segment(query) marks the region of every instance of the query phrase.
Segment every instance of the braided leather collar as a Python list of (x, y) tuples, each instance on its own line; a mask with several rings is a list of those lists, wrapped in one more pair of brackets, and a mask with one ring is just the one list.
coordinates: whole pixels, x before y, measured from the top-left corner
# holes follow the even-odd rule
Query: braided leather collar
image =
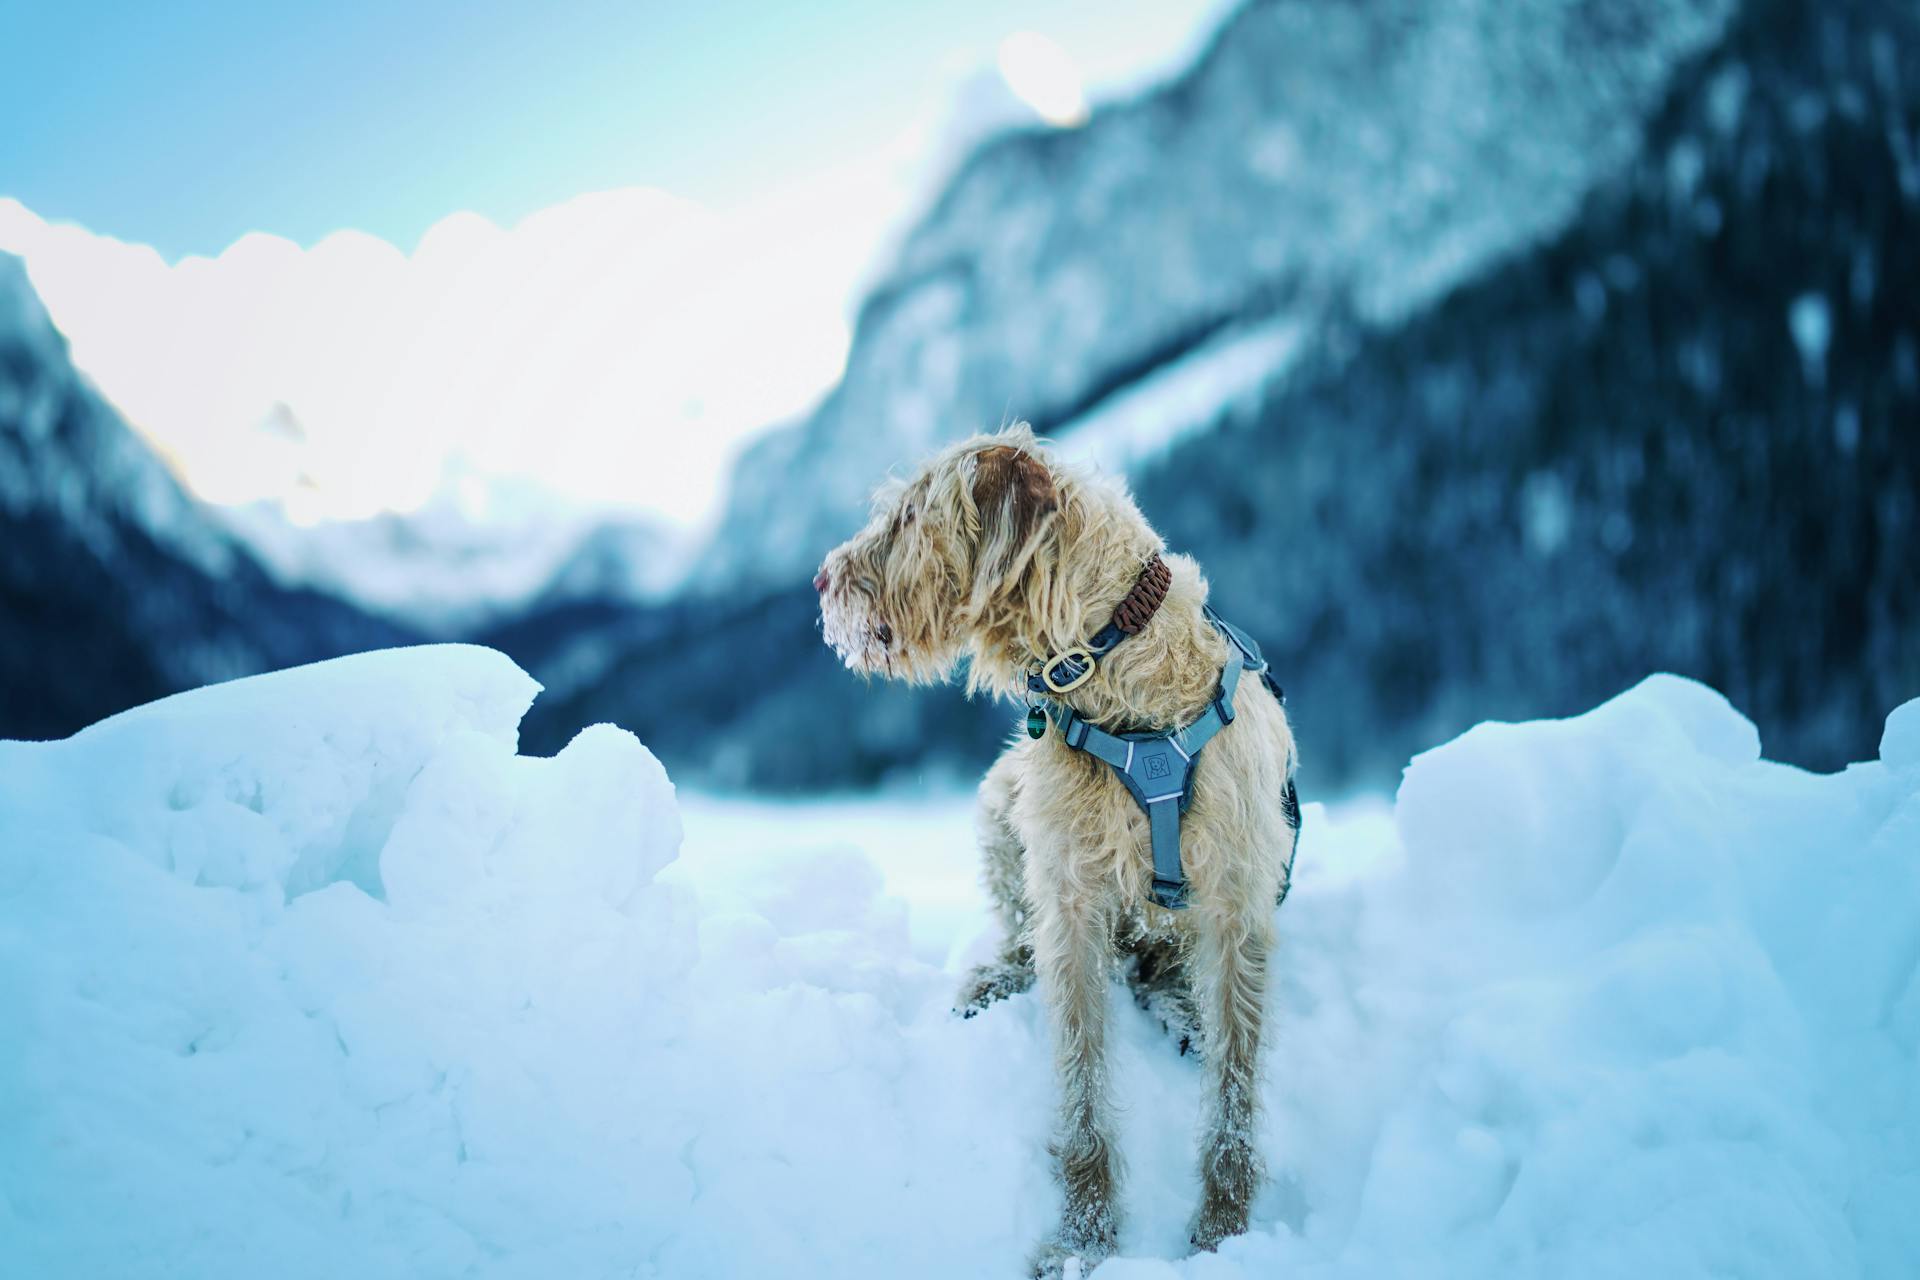
[(1075, 646), (1038, 663), (1028, 682), (1030, 693), (1059, 696), (1071, 691), (1090, 679), (1097, 669), (1097, 661), (1124, 639), (1141, 631), (1162, 605), (1171, 584), (1171, 572), (1157, 552), (1149, 558), (1127, 594), (1116, 608), (1111, 621), (1084, 646)]
[(1111, 624), (1127, 635), (1137, 634), (1152, 618), (1164, 601), (1171, 584), (1171, 572), (1159, 555), (1155, 553), (1149, 559), (1127, 595), (1117, 606)]

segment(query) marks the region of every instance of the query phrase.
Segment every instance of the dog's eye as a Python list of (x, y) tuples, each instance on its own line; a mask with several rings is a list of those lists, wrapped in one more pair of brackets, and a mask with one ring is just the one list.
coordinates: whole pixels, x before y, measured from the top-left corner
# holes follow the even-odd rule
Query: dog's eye
[(902, 527), (912, 524), (915, 521), (917, 513), (915, 508), (912, 504), (908, 504), (904, 508), (901, 514), (900, 523)]

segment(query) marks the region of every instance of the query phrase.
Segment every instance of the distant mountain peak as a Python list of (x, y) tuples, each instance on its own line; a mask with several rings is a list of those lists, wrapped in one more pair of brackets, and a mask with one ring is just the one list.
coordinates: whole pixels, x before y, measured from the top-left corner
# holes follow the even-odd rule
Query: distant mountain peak
[(1673, 68), (1722, 30), (1733, 0), (1634, 0), (1600, 7), (1577, 0), (1384, 0), (1376, 5), (1273, 0), (1244, 6), (1186, 74), (1136, 100), (1103, 107), (1084, 128), (998, 133), (973, 152), (902, 242), (890, 270), (865, 297), (844, 378), (808, 419), (756, 441), (732, 472), (724, 516), (694, 575), (702, 589), (729, 591), (803, 580), (825, 548), (854, 525), (877, 475), (950, 439), (1013, 416), (1062, 433), (1079, 413), (1243, 325), (1316, 320), (1328, 308), (1377, 319), (1401, 315), (1565, 223), (1595, 182), (1628, 160)]

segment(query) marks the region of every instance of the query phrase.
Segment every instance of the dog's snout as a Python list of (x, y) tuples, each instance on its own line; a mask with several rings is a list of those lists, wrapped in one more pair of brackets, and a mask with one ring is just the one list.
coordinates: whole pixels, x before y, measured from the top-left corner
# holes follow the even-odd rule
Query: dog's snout
[(828, 570), (823, 567), (811, 581), (817, 593), (825, 593), (830, 585), (830, 576)]

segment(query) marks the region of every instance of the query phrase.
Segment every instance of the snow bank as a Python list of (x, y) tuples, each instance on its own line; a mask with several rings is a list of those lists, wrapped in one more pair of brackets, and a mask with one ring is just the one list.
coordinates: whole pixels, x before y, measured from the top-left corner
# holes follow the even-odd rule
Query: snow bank
[[(886, 886), (945, 883), (943, 875), (892, 871), (937, 855), (846, 806), (711, 828), (732, 835), (683, 854), (673, 790), (653, 757), (625, 732), (594, 727), (552, 760), (517, 756), (514, 729), (537, 687), (505, 658), (480, 648), (436, 647), (363, 656), (181, 695), (52, 744), (0, 744), (0, 1275), (34, 1277), (1013, 1275), (1055, 1208), (1043, 1147), (1050, 1094), (1044, 1021), (1030, 996), (961, 1023), (945, 1012), (952, 979)], [(1182, 1259), (1199, 1076), (1117, 992), (1115, 1060), (1128, 1164), (1126, 1250), (1101, 1275), (1905, 1275), (1920, 1257), (1920, 1102), (1920, 701), (1890, 717), (1880, 760), (1825, 778), (1761, 762), (1754, 729), (1710, 690), (1660, 677), (1573, 721), (1482, 727), (1412, 763), (1393, 817), (1312, 811), (1296, 892), (1287, 906), (1267, 1107), (1275, 1176), (1251, 1233), (1210, 1259)], [(822, 827), (854, 833), (883, 857), (819, 837)]]

